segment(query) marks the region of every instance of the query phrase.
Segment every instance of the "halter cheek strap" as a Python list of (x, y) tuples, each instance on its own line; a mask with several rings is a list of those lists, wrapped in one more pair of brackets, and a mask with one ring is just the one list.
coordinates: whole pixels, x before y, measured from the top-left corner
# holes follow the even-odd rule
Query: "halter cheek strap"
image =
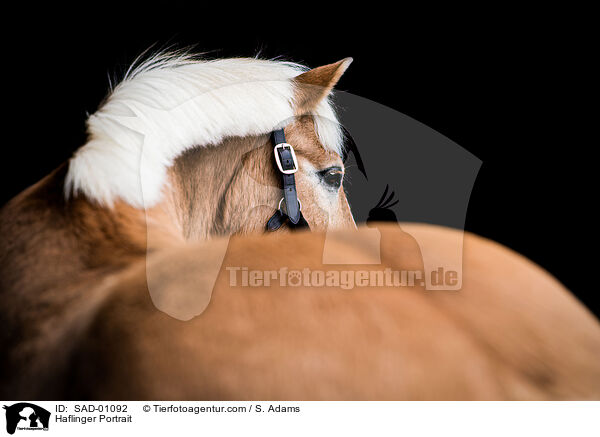
[[(301, 204), (298, 198), (294, 174), (298, 169), (298, 164), (294, 150), (291, 145), (286, 143), (284, 131), (283, 129), (272, 131), (272, 141), (274, 145), (274, 157), (277, 168), (282, 177), (283, 193), (283, 197), (279, 203), (279, 208), (269, 220), (266, 226), (268, 231), (274, 231), (278, 229), (287, 222), (289, 227), (294, 229), (308, 227), (308, 224), (302, 215), (301, 210)], [(281, 211), (282, 203), (285, 203), (285, 212)]]

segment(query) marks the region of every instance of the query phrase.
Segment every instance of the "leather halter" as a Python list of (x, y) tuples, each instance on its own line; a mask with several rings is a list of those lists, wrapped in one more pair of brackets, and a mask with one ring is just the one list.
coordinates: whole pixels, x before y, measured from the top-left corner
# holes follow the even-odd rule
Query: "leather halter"
[[(301, 213), (301, 203), (297, 196), (294, 173), (298, 170), (298, 164), (293, 147), (286, 142), (283, 128), (272, 132), (271, 137), (274, 148), (274, 159), (277, 170), (282, 174), (283, 188), (283, 196), (279, 203), (278, 209), (268, 221), (265, 228), (269, 231), (276, 231), (285, 223), (292, 229), (310, 228), (308, 224)], [(361, 173), (368, 179), (365, 167), (356, 144), (347, 129), (342, 126), (344, 137), (347, 141), (348, 147), (343, 148), (342, 160), (344, 164), (349, 156), (349, 152), (352, 152), (356, 160), (357, 166)], [(281, 211), (282, 205), (285, 201), (286, 212)]]
[[(301, 212), (301, 203), (298, 198), (294, 174), (298, 169), (298, 164), (294, 150), (291, 145), (286, 143), (284, 131), (283, 129), (272, 131), (272, 140), (274, 147), (274, 159), (278, 170), (282, 177), (283, 192), (283, 196), (279, 203), (278, 209), (268, 221), (265, 228), (269, 231), (277, 231), (283, 224), (287, 224), (291, 229), (307, 228), (309, 227)], [(282, 203), (285, 203), (285, 213), (282, 209)]]

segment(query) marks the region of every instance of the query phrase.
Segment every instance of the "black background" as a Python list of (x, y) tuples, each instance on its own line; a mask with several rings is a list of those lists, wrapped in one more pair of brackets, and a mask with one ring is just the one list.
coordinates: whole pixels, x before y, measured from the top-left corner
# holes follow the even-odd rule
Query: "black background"
[(8, 14), (3, 32), (4, 46), (3, 123), (2, 204), (67, 159), (85, 140), (85, 113), (95, 111), (108, 89), (108, 76), (120, 77), (134, 58), (153, 44), (183, 46), (193, 45), (210, 57), (247, 56), (281, 57), (315, 67), (352, 55), (354, 62), (337, 87), (388, 106), (434, 128), (484, 161), (469, 204), (466, 229), (504, 244), (537, 262), (575, 292), (597, 315), (600, 309), (594, 298), (598, 288), (592, 281), (592, 254), (586, 248), (592, 246), (597, 214), (592, 206), (598, 195), (592, 192), (595, 167), (590, 140), (584, 134), (590, 119), (584, 104), (590, 97), (587, 76), (594, 52), (587, 50), (588, 39), (586, 23), (563, 11), (457, 11), (389, 9), (362, 4), (354, 11), (327, 10), (316, 4), (288, 4), (289, 8), (260, 6), (265, 10), (254, 16), (231, 3), (227, 12), (162, 5), (155, 18), (125, 13), (120, 7), (113, 11), (32, 11)]

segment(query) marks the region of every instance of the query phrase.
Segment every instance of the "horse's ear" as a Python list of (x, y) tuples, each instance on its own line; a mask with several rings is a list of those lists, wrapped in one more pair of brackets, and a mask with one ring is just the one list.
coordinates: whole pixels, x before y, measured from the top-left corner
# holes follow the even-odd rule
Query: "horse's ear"
[(294, 80), (297, 86), (295, 96), (296, 110), (299, 114), (311, 111), (318, 103), (330, 93), (341, 77), (353, 60), (349, 57), (334, 63), (318, 67), (305, 72), (296, 77)]

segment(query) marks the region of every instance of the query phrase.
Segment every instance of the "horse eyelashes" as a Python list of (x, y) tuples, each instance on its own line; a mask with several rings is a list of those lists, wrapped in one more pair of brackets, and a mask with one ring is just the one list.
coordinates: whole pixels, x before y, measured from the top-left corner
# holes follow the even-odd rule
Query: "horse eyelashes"
[(336, 190), (340, 188), (344, 175), (342, 170), (336, 167), (334, 168), (330, 168), (319, 172), (321, 178), (324, 183), (328, 186)]

